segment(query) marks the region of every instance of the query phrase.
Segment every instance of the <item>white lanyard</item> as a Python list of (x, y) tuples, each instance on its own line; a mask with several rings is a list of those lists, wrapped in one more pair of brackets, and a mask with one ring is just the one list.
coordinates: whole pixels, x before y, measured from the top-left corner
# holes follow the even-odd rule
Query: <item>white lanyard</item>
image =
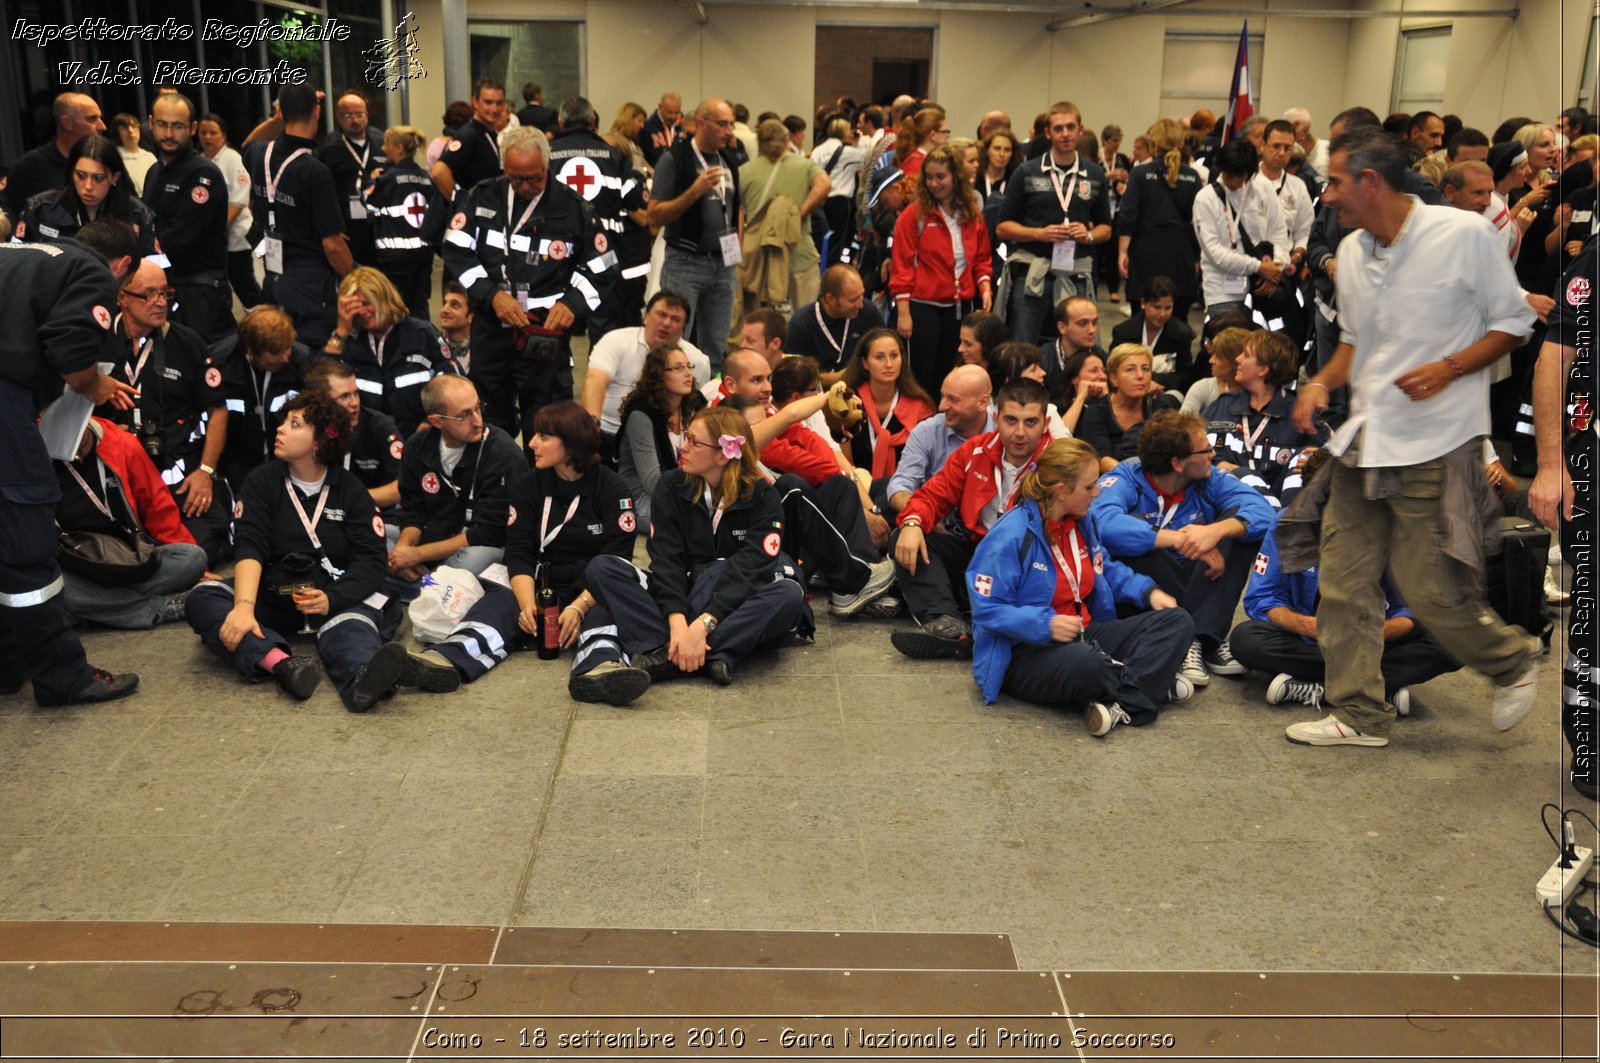
[(1068, 220), (1073, 195), (1076, 190), (1081, 174), (1075, 162), (1072, 172), (1072, 181), (1063, 196), (1060, 171), (1053, 166), (1049, 169), (1055, 192), (1063, 212), (1063, 221)]
[(844, 319), (844, 327), (840, 340), (835, 342), (825, 323), (820, 306), (820, 299), (814, 304), (814, 313), (820, 330), (830, 345), (842, 358), (844, 354), (844, 348), (848, 341), (848, 337), (852, 320), (848, 318)]
[(387, 339), (392, 334), (393, 326), (392, 326), (375, 339), (372, 333), (368, 332), (366, 336), (369, 347), (380, 369), (383, 367), (383, 357)]
[(709, 485), (705, 489), (704, 502), (710, 512), (712, 529), (715, 536), (725, 511), (714, 502), (711, 489)]
[(272, 170), (272, 154), (276, 145), (276, 141), (270, 143), (265, 153), (264, 168), (266, 190), (268, 202), (268, 231), (276, 231), (275, 210), (277, 190), (283, 174), (298, 157), (310, 154), (310, 150), (303, 147), (297, 149), (284, 161), (275, 174)]
[(1157, 529), (1165, 529), (1176, 514), (1181, 503), (1175, 499), (1168, 510), (1168, 501), (1165, 497), (1158, 494), (1158, 508), (1159, 506)]
[[(724, 181), (731, 188), (731, 179), (728, 175), (727, 169), (723, 167), (723, 173), (719, 178), (717, 190), (713, 194), (719, 202), (724, 218), (724, 231), (732, 230), (734, 220), (732, 216), (727, 196), (724, 189)], [(702, 171), (710, 168), (711, 165), (702, 154), (697, 145), (691, 139), (691, 148)], [(774, 177), (783, 162), (782, 158), (774, 166)]]
[(140, 352), (136, 364), (125, 361), (124, 365), (129, 384), (134, 387), (138, 387), (140, 377), (153, 347), (152, 339), (147, 336), (134, 341), (134, 348)]
[(104, 502), (88, 485), (71, 462), (63, 463), (76, 481), (96, 507), (108, 520), (115, 524), (119, 523), (109, 507), (109, 491), (105, 486), (103, 461), (96, 455), (96, 462), (100, 472), (102, 487), (107, 493), (107, 498)]
[(270, 393), (270, 385), (273, 374), (270, 370), (265, 373), (264, 381), (258, 382), (253, 369), (246, 363), (246, 370), (256, 395), (257, 401), (256, 411), (264, 434), (268, 431), (267, 397)]
[(1228, 233), (1230, 241), (1230, 250), (1236, 250), (1239, 243), (1243, 238), (1242, 218), (1248, 201), (1249, 185), (1248, 182), (1240, 192), (1241, 200), (1237, 215), (1228, 202), (1226, 189), (1219, 189), (1221, 201), (1228, 218)]
[(511, 260), (511, 241), (513, 234), (521, 230), (528, 221), (542, 196), (535, 196), (513, 226), (511, 222), (515, 193), (508, 181), (507, 192), (507, 202), (505, 219), (509, 227), (504, 232), (504, 247), (505, 257), (502, 263), (502, 274), (506, 284), (510, 286), (509, 273), (509, 264)]
[(1241, 433), (1244, 444), (1245, 457), (1248, 459), (1253, 452), (1256, 440), (1262, 435), (1270, 419), (1263, 413), (1253, 434), (1249, 429), (1249, 423), (1247, 417), (1241, 415)]
[(341, 134), (341, 138), (347, 151), (358, 165), (355, 181), (355, 189), (359, 193), (362, 187), (362, 181), (366, 171), (371, 154), (371, 144), (370, 139), (364, 143), (362, 153), (358, 156), (350, 140)]
[(1080, 588), (1081, 582), (1078, 565), (1079, 559), (1079, 538), (1075, 527), (1068, 534), (1068, 550), (1070, 554), (1070, 562), (1061, 550), (1054, 538), (1050, 538), (1050, 547), (1059, 569), (1067, 581), (1072, 594), (1075, 606), (1081, 613), (1083, 605)]
[[(323, 553), (323, 548), (316, 533), (316, 528), (321, 518), (330, 489), (325, 482), (322, 488), (313, 515), (308, 519), (298, 496), (298, 491), (291, 479), (285, 478), (285, 485), (290, 499), (300, 521), (305, 530), (312, 545), (319, 553)], [(323, 556), (323, 565), (331, 570), (331, 563)]]
[(558, 536), (564, 528), (574, 517), (580, 502), (580, 496), (574, 496), (561, 523), (552, 531), (546, 532), (551, 512), (553, 499), (549, 497), (545, 497), (540, 530), (540, 549), (541, 555)]
[(898, 403), (900, 397), (897, 390), (885, 411), (880, 415), (876, 415), (868, 419), (869, 443), (875, 447), (880, 427), (888, 424)]

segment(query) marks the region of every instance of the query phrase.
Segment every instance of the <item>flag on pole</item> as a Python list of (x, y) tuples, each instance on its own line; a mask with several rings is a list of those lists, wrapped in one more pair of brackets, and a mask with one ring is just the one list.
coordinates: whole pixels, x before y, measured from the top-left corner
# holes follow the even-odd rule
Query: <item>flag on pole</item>
[(1246, 20), (1241, 31), (1232, 82), (1230, 86), (1228, 104), (1221, 141), (1224, 145), (1233, 139), (1245, 121), (1252, 117), (1254, 110), (1251, 98), (1251, 89), (1248, 62), (1248, 21)]

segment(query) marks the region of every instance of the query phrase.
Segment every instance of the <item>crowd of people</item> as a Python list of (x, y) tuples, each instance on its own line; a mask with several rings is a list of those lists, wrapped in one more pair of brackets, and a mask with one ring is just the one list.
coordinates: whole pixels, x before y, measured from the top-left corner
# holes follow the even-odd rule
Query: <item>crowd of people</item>
[[(1340, 112), (1321, 138), (1303, 109), (1222, 132), (1210, 112), (1156, 121), (1122, 154), (1123, 133), (1059, 101), (1019, 132), (1003, 112), (985, 114), (968, 140), (932, 100), (824, 107), (811, 124), (715, 99), (622, 105), (608, 128), (582, 96), (546, 108), (536, 85), (512, 115), (502, 83), (486, 78), (446, 113), (443, 135), (371, 126), (363, 94), (323, 95), (292, 85), (236, 150), (221, 119), (164, 89), (144, 120), (118, 114), (111, 137), (92, 97), (58, 97), (56, 136), (9, 167), (0, 284), (15, 293), (1, 339), (6, 463), (3, 690), (30, 676), (41, 705), (130, 694), (138, 677), (89, 668), (73, 624), (139, 628), (181, 620), (241, 676), (307, 699), (326, 673), (349, 709), (362, 713), (403, 687), (446, 693), (529, 647), (569, 652), (571, 696), (621, 706), (684, 674), (728, 685), (751, 652), (814, 631), (813, 599), (839, 618), (910, 616), (889, 637), (909, 657), (969, 660), (981, 692), (1081, 711), (1091, 734), (1148, 723), (1219, 676), (1270, 673), (1267, 699), (1329, 710), (1286, 731), (1303, 745), (1384, 745), (1415, 684), (1466, 665), (1495, 682), (1494, 726), (1514, 727), (1531, 708), (1540, 641), (1488, 611), (1471, 573), (1484, 569), (1489, 486), (1539, 472), (1521, 507), (1554, 525), (1549, 403), (1533, 393), (1541, 346), (1571, 347), (1594, 267), (1596, 137), (1588, 113), (1506, 120), (1489, 136), (1449, 116)], [(396, 639), (407, 606), (442, 565), (479, 576), (486, 593), (445, 638), (416, 653)], [(66, 385), (94, 414), (50, 444), (31, 425)], [(1102, 344), (1101, 297), (1127, 312)], [(586, 376), (574, 381), (573, 337), (588, 335)]]

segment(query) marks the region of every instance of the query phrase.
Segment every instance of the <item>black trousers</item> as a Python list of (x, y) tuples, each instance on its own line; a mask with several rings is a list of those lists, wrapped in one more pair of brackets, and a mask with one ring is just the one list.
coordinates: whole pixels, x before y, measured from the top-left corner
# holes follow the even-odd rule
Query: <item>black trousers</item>
[[(939, 615), (962, 617), (970, 612), (970, 601), (966, 587), (965, 572), (976, 550), (976, 542), (967, 536), (959, 536), (936, 528), (923, 533), (930, 561), (918, 564), (915, 573), (896, 562), (897, 581), (902, 596), (915, 619), (921, 624)], [(897, 530), (891, 542), (891, 554), (902, 532), (903, 528)]]
[[(1286, 673), (1299, 680), (1323, 683), (1326, 664), (1319, 647), (1268, 621), (1247, 620), (1236, 626), (1230, 636), (1230, 646), (1234, 656), (1249, 669), (1271, 675)], [(1446, 654), (1440, 646), (1417, 629), (1406, 638), (1386, 643), (1381, 664), (1386, 697), (1391, 699), (1398, 689), (1426, 682), (1438, 676), (1459, 670), (1461, 666)]]
[(433, 320), (429, 309), (432, 284), (432, 259), (417, 262), (387, 261), (379, 263), (378, 267), (396, 288), (410, 315), (423, 320)]
[(1257, 545), (1236, 538), (1226, 540), (1218, 547), (1225, 560), (1224, 574), (1216, 580), (1210, 579), (1204, 565), (1174, 555), (1171, 551), (1159, 548), (1141, 556), (1118, 559), (1136, 571), (1152, 578), (1162, 590), (1173, 596), (1181, 607), (1193, 617), (1196, 636), (1218, 642), (1226, 637), (1232, 624), (1233, 616), (1249, 576), (1257, 551)]
[(56, 561), (55, 512), (60, 493), (51, 462), (36, 424), (34, 402), (28, 389), (0, 379), (0, 689), (12, 689), (31, 677), (36, 698), (43, 693), (67, 697), (84, 688), (93, 678), (80, 641), (72, 629), (61, 597), (62, 576)]
[(538, 361), (520, 356), (515, 349), (512, 330), (500, 324), (490, 311), (474, 315), (471, 337), (472, 357), (468, 375), (486, 406), (485, 421), (501, 428), (514, 437), (530, 438), (534, 414), (545, 405), (573, 398), (572, 359), (567, 340), (561, 341), (561, 353), (553, 361)]
[(945, 306), (911, 300), (912, 331), (908, 344), (908, 355), (913, 375), (929, 394), (938, 394), (945, 376), (955, 364), (958, 356), (960, 320), (975, 306), (968, 300)]
[(287, 264), (284, 274), (267, 273), (264, 288), (265, 300), (283, 309), (295, 322), (297, 339), (313, 351), (323, 350), (337, 323), (337, 277), (325, 263), (307, 262)]
[[(625, 660), (666, 647), (671, 637), (667, 618), (648, 590), (649, 575), (628, 562), (612, 555), (599, 555), (586, 567), (585, 584), (598, 603), (585, 617), (571, 674), (583, 675), (605, 661)], [(730, 614), (722, 619), (708, 639), (707, 660), (720, 659), (736, 666), (760, 645), (795, 632), (807, 634), (815, 627), (801, 585), (784, 573), (795, 573), (791, 560), (780, 555), (778, 572)], [(710, 601), (727, 562), (719, 560), (707, 566), (695, 579), (689, 594), (691, 612), (696, 616)]]
[(265, 297), (255, 275), (255, 258), (251, 251), (244, 250), (228, 253), (228, 277), (230, 286), (246, 310), (250, 309), (263, 302)]
[(863, 587), (870, 576), (869, 566), (878, 558), (854, 481), (842, 474), (831, 477), (814, 487), (794, 474), (783, 474), (775, 482), (782, 500), (786, 527), (785, 548), (790, 556), (803, 558), (807, 565), (827, 578), (830, 591), (852, 595)]
[(213, 274), (170, 277), (169, 282), (176, 292), (174, 318), (199, 333), (209, 345), (237, 331), (232, 311), (232, 291), (226, 272), (219, 271)]
[(208, 566), (213, 567), (232, 550), (232, 515), (234, 500), (232, 488), (224, 477), (215, 477), (211, 506), (194, 517), (183, 515), (185, 496), (172, 495), (174, 503), (178, 508), (182, 522), (201, 548), (205, 551)]

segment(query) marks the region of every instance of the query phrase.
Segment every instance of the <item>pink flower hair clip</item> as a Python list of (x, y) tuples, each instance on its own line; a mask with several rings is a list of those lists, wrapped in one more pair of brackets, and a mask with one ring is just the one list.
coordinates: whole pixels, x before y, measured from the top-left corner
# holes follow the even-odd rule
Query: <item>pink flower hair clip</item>
[(745, 442), (743, 435), (722, 434), (718, 440), (722, 455), (730, 461), (740, 459)]

